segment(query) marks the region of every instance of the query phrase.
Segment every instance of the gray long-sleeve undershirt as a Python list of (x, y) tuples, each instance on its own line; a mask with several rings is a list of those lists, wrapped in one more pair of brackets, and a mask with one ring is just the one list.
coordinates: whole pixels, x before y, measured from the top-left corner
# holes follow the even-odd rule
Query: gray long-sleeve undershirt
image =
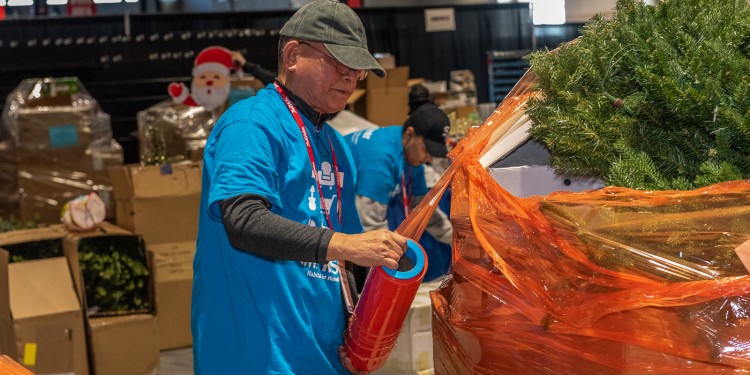
[(308, 226), (282, 217), (271, 212), (269, 202), (261, 196), (252, 194), (242, 194), (219, 202), (221, 208), (223, 224), (231, 245), (240, 250), (257, 255), (279, 260), (294, 260), (321, 263), (326, 263), (328, 245), (334, 232), (328, 229)]
[[(252, 194), (242, 194), (219, 202), (222, 213), (222, 219), (230, 244), (237, 249), (256, 255), (278, 260), (292, 260), (321, 263), (326, 263), (328, 245), (334, 233), (332, 230), (308, 226), (282, 217), (269, 211), (271, 206), (267, 199), (261, 196)], [(350, 294), (355, 305), (358, 299), (357, 290), (357, 281), (352, 272), (354, 264), (346, 261), (346, 273)], [(343, 307), (347, 316), (346, 306)]]

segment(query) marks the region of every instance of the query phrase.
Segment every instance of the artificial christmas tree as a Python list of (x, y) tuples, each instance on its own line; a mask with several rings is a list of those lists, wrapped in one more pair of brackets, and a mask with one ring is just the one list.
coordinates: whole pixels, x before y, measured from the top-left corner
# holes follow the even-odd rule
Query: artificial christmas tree
[(546, 144), (552, 152), (552, 165), (562, 174), (600, 177), (607, 184), (642, 189), (691, 189), (719, 182), (750, 177), (750, 34), (750, 6), (746, 0), (663, 0), (655, 6), (645, 5), (639, 0), (619, 0), (613, 18), (596, 17), (584, 27), (580, 38), (564, 45), (552, 53), (539, 52), (530, 56), (532, 69), (538, 77), (537, 86), (544, 94), (529, 101), (527, 112), (534, 122), (531, 136)]

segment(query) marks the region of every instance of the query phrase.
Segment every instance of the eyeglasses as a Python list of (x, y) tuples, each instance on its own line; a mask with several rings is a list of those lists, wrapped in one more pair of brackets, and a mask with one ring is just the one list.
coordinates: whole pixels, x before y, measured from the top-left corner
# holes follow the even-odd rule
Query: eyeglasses
[(352, 72), (355, 72), (357, 80), (361, 81), (365, 79), (368, 74), (368, 70), (363, 70), (353, 69), (343, 64), (333, 57), (324, 52), (310, 44), (302, 41), (298, 42), (312, 48), (321, 54), (332, 60), (335, 64), (335, 69), (338, 74), (342, 76), (346, 76)]

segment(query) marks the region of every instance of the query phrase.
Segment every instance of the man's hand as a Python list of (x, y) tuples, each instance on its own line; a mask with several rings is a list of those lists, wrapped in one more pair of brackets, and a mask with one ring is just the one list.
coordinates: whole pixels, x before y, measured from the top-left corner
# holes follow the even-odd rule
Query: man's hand
[(354, 367), (351, 361), (347, 356), (344, 350), (344, 346), (339, 346), (338, 351), (342, 365), (344, 368), (352, 374), (359, 375), (366, 375), (370, 373), (366, 371), (357, 371)]
[(245, 58), (240, 51), (232, 51), (231, 57), (232, 59), (233, 64), (235, 65), (235, 69), (241, 69), (245, 64), (247, 62)]
[(403, 255), (407, 247), (407, 238), (397, 233), (385, 230), (377, 230), (358, 234), (349, 235), (341, 233), (334, 233), (329, 243), (327, 254), (327, 260), (341, 259), (346, 261), (350, 261), (360, 266), (371, 267), (384, 266), (391, 269), (397, 269), (399, 260)]

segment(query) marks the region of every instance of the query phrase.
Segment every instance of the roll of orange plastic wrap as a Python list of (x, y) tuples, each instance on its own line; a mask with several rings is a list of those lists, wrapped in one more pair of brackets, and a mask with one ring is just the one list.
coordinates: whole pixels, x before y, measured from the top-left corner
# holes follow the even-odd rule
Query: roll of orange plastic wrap
[(402, 259), (398, 270), (393, 270), (382, 267), (373, 268), (368, 276), (364, 286), (362, 294), (345, 335), (345, 351), (355, 368), (360, 371), (373, 371), (383, 366), (395, 345), (404, 322), (426, 271), (428, 263), (425, 253), (421, 246), (412, 240), (408, 240), (408, 247)]

